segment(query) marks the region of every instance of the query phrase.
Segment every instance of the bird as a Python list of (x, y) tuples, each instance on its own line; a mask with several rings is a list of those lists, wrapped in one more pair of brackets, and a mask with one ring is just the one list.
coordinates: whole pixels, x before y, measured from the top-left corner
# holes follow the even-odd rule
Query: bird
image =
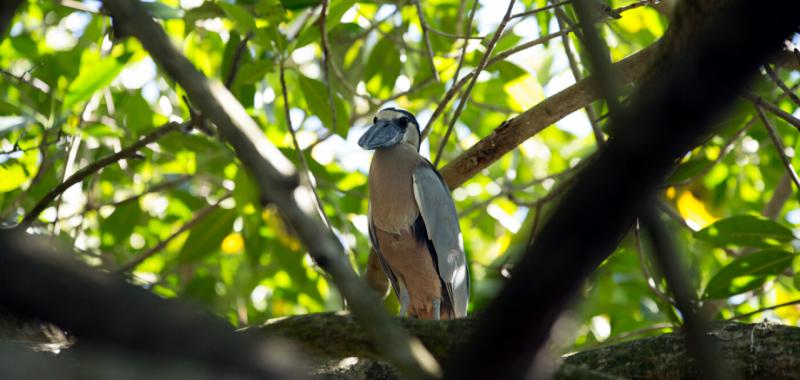
[(421, 138), (419, 125), (414, 115), (406, 110), (392, 107), (380, 110), (373, 119), (373, 123), (357, 142), (364, 150), (374, 150), (368, 176), (369, 207), (368, 214), (370, 241), (400, 303), (400, 316), (434, 320), (466, 317), (469, 298), (470, 279), (457, 212), (448, 187), (441, 175), (430, 162), (419, 153)]

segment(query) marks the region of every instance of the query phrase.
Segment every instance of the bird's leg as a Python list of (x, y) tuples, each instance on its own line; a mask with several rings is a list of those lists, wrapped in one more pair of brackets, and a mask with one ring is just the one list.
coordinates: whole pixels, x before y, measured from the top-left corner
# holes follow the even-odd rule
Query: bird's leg
[(432, 302), (433, 307), (434, 311), (434, 320), (440, 320), (440, 318), (441, 298), (434, 298)]
[(399, 285), (400, 317), (406, 317), (408, 312), (409, 298), (408, 291), (405, 286), (401, 281)]

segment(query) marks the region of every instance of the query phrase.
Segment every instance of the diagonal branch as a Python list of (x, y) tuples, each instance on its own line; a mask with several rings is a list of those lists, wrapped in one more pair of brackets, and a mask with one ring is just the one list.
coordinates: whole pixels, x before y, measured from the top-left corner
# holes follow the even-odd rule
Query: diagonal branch
[(490, 56), (495, 46), (502, 35), (505, 28), (509, 21), (515, 0), (510, 0), (505, 14), (500, 24), (494, 34), (492, 38), (487, 45), (486, 50), (478, 66), (473, 72), (470, 81), (461, 97), (440, 144), (433, 166), (437, 167), (442, 155), (444, 148), (455, 125), (468, 100), (480, 74), (486, 67)]
[[(598, 99), (599, 95), (592, 84), (594, 77), (588, 77), (548, 98), (514, 118), (506, 121), (489, 135), (477, 143), (441, 169), (441, 173), (451, 189), (457, 187), (529, 138), (561, 119)], [(641, 79), (657, 48), (657, 43), (615, 64), (618, 69), (617, 79), (620, 85), (635, 82)]]
[[(331, 130), (335, 133), (338, 127), (334, 93), (331, 85), (329, 69), (330, 61), (330, 48), (328, 40), (327, 27), (327, 17), (329, 1), (327, 0), (321, 0), (322, 4), (319, 22), (322, 52), (322, 64), (324, 81), (327, 88), (327, 92), (332, 121)], [(286, 106), (288, 111), (288, 97), (284, 100), (287, 102)], [(289, 123), (287, 116), (287, 123)]]
[(164, 249), (170, 242), (183, 233), (189, 230), (219, 207), (219, 204), (230, 197), (230, 192), (216, 202), (205, 207), (196, 213), (194, 215), (189, 221), (184, 224), (168, 237), (160, 241), (154, 246), (139, 254), (127, 263), (116, 269), (116, 272), (126, 272), (131, 270), (150, 257)]
[(312, 191), (298, 183), (296, 169), (266, 137), (259, 127), (233, 95), (219, 83), (211, 82), (201, 73), (173, 45), (163, 29), (148, 15), (139, 2), (126, 0), (105, 0), (104, 4), (122, 29), (138, 39), (156, 62), (185, 90), (188, 96), (218, 128), (222, 137), (233, 147), (237, 156), (253, 176), (261, 192), (262, 201), (275, 204), (293, 227), (315, 261), (329, 274), (379, 351), (408, 378), (424, 378), (438, 372), (438, 363), (417, 341), (410, 338), (388, 315), (372, 291), (357, 276), (348, 260), (338, 239), (330, 232), (311, 208), (299, 206), (294, 197), (297, 191)]
[(128, 158), (135, 156), (139, 150), (170, 132), (177, 130), (182, 126), (179, 123), (171, 122), (154, 130), (143, 137), (133, 144), (111, 155), (106, 156), (80, 169), (41, 198), (31, 210), (24, 217), (17, 227), (23, 229), (28, 227), (38, 218), (39, 214), (47, 208), (52, 201), (72, 186), (82, 181), (88, 176), (97, 172), (105, 167), (115, 163), (121, 159)]
[[(734, 100), (763, 62), (800, 23), (800, 3), (793, 0), (781, 0), (769, 8), (748, 0), (708, 0), (701, 2), (681, 2), (676, 12), (675, 20), (656, 49), (657, 59), (636, 91), (628, 111), (612, 124), (612, 137), (578, 176), (575, 184), (564, 196), (514, 270), (514, 274), (486, 312), (470, 341), (456, 358), (450, 360), (447, 377), (453, 379), (498, 378), (521, 378), (531, 375), (531, 364), (548, 340), (552, 326), (589, 275), (613, 251), (659, 185), (675, 165), (676, 160), (699, 143), (708, 133), (719, 116)], [(753, 20), (769, 20), (752, 29)]]
[(765, 114), (761, 106), (757, 105), (755, 107), (758, 115), (762, 123), (767, 130), (769, 137), (775, 148), (781, 160), (781, 161), (795, 186), (800, 192), (800, 179), (794, 168), (792, 167), (791, 160), (787, 155), (777, 131)]
[(420, 24), (423, 34), (423, 38), (425, 43), (426, 49), (426, 53), (428, 60), (430, 66), (432, 71), (432, 76), (435, 81), (439, 82), (439, 75), (436, 69), (434, 59), (434, 55), (432, 47), (430, 40), (429, 31), (430, 28), (427, 23), (425, 19), (424, 13), (421, 5), (420, 0), (412, 0), (416, 8)]

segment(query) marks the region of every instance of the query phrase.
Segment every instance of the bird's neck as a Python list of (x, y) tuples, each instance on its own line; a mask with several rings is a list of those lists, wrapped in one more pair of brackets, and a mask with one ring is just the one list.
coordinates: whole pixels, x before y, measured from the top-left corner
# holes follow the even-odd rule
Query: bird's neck
[(420, 162), (421, 157), (414, 148), (406, 144), (399, 144), (390, 148), (377, 150), (374, 154), (370, 168), (369, 181), (369, 191), (371, 212), (375, 223), (384, 230), (390, 232), (399, 232), (409, 227), (414, 221), (418, 215), (418, 210), (413, 191), (413, 175)]

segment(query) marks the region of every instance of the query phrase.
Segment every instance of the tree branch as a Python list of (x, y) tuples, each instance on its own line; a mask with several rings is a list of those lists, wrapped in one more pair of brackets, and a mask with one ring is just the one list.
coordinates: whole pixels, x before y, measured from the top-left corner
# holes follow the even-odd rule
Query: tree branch
[(299, 377), (296, 370), (297, 358), (285, 346), (234, 333), (227, 323), (199, 312), (178, 300), (165, 300), (145, 290), (125, 282), (122, 278), (101, 272), (74, 261), (75, 254), (69, 256), (60, 254), (17, 231), (0, 231), (0, 305), (20, 315), (49, 321), (67, 330), (79, 339), (81, 343), (120, 346), (142, 354), (191, 360), (233, 373), (278, 379)]
[(136, 155), (138, 151), (147, 145), (156, 141), (163, 136), (180, 128), (182, 124), (171, 122), (152, 131), (140, 139), (135, 143), (113, 154), (104, 157), (98, 160), (93, 162), (77, 171), (41, 198), (36, 204), (25, 216), (16, 228), (24, 229), (28, 227), (38, 218), (39, 214), (47, 208), (52, 201), (72, 186), (82, 181), (87, 177), (112, 164), (122, 159), (132, 157)]
[(164, 249), (170, 242), (183, 233), (189, 230), (213, 211), (218, 208), (220, 203), (232, 195), (229, 193), (213, 204), (208, 205), (193, 215), (192, 219), (185, 223), (168, 237), (160, 241), (154, 246), (139, 254), (127, 263), (116, 269), (117, 273), (126, 272), (132, 270), (141, 263), (150, 257)]
[[(599, 95), (593, 86), (594, 77), (588, 77), (544, 100), (535, 106), (516, 117), (506, 121), (489, 135), (474, 145), (458, 157), (444, 166), (440, 171), (451, 189), (457, 187), (529, 138), (561, 119), (598, 99)], [(655, 53), (657, 45), (653, 45), (615, 64), (618, 69), (618, 85), (628, 84), (640, 80)]]
[(375, 295), (354, 272), (338, 240), (325, 226), (314, 212), (313, 207), (300, 208), (293, 195), (298, 191), (312, 191), (307, 188), (298, 189), (296, 169), (265, 136), (256, 123), (231, 93), (218, 83), (211, 82), (177, 51), (164, 31), (145, 11), (138, 2), (123, 0), (105, 0), (104, 4), (122, 29), (137, 37), (143, 46), (170, 76), (183, 87), (189, 97), (218, 128), (222, 136), (234, 149), (237, 156), (254, 177), (264, 201), (275, 204), (293, 227), (317, 264), (332, 276), (334, 282), (365, 329), (388, 360), (397, 366), (399, 370), (409, 378), (423, 378), (438, 371), (438, 365), (426, 350), (414, 340), (410, 340), (405, 332), (390, 319)]
[[(491, 378), (521, 378), (529, 374), (531, 361), (547, 340), (552, 325), (588, 275), (611, 253), (658, 186), (674, 166), (676, 160), (708, 134), (712, 124), (734, 99), (763, 62), (800, 23), (800, 2), (783, 0), (768, 8), (746, 0), (708, 0), (701, 2), (683, 2), (678, 9), (675, 20), (657, 48), (657, 58), (637, 90), (627, 112), (612, 125), (609, 142), (593, 158), (564, 196), (518, 265), (506, 286), (486, 312), (485, 318), (459, 357), (451, 362), (446, 375), (451, 379)], [(755, 27), (754, 20), (770, 20)]]
[[(443, 150), (455, 125), (469, 98), (472, 90), (480, 74), (485, 68), (495, 46), (502, 35), (504, 30), (510, 19), (512, 9), (515, 2), (514, 0), (510, 0), (505, 14), (500, 24), (494, 34), (492, 38), (487, 45), (486, 50), (479, 63), (477, 68), (473, 72), (470, 81), (462, 95), (452, 117), (449, 125), (441, 141), (433, 166), (437, 167), (442, 156)], [(460, 55), (463, 59), (464, 54)]]

